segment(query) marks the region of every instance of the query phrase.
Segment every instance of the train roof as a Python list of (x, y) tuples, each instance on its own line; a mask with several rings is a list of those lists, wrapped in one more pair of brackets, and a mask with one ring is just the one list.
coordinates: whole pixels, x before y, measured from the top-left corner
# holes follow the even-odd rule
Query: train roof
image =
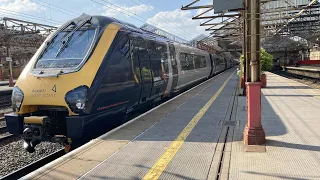
[(116, 18), (98, 15), (93, 15), (93, 16), (86, 14), (82, 14), (82, 15), (67, 22), (64, 24), (67, 24), (73, 21), (73, 22), (78, 23), (89, 18), (91, 19), (91, 21), (92, 25), (97, 26), (104, 27), (111, 23), (115, 22), (120, 24), (124, 26), (127, 29), (144, 35), (148, 37), (152, 37), (154, 39), (158, 41), (166, 42), (170, 42), (176, 45), (178, 45), (182, 47), (188, 48), (204, 52), (207, 52), (205, 51), (195, 47), (178, 42), (173, 41), (168, 38), (146, 30), (139, 28), (132, 24), (116, 19)]

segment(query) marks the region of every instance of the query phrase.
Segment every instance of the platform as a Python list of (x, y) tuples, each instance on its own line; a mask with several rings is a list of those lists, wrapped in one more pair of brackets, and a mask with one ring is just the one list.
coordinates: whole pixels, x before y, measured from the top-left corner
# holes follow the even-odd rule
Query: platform
[(320, 66), (306, 66), (292, 67), (289, 66), (285, 67), (285, 68), (288, 73), (289, 73), (305, 76), (319, 79), (320, 77)]
[(255, 147), (258, 152), (245, 152), (246, 148), (242, 142), (242, 134), (246, 121), (246, 102), (245, 97), (236, 96), (238, 78), (233, 68), (197, 86), (98, 138), (24, 177), (21, 179), (233, 179), (320, 179), (320, 131), (317, 130), (320, 124), (320, 106), (319, 91), (285, 78), (268, 73), (268, 87), (262, 90), (262, 121), (267, 137), (267, 146)]

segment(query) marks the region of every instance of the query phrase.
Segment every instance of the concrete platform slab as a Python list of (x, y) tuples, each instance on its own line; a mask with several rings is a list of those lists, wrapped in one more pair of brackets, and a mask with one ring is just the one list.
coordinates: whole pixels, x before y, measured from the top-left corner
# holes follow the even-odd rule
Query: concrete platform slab
[[(262, 179), (298, 179), (302, 180), (311, 179), (320, 179), (320, 134), (319, 130), (320, 124), (320, 100), (314, 97), (315, 94), (320, 94), (319, 90), (312, 89), (304, 85), (268, 72), (267, 76), (268, 80), (267, 88), (262, 89), (262, 122), (266, 135), (267, 140), (265, 153), (251, 152), (244, 152), (245, 147), (242, 142), (242, 132), (243, 128), (236, 129), (233, 139), (229, 179), (244, 179), (249, 180)], [(246, 111), (239, 111), (236, 119), (240, 120), (242, 125), (246, 123)], [(245, 97), (239, 97), (239, 102), (238, 106), (245, 106)]]

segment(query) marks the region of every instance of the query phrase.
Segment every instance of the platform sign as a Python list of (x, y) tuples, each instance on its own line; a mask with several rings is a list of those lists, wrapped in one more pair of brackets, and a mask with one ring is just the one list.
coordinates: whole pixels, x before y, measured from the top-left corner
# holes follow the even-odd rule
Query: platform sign
[(9, 62), (13, 61), (12, 60), (12, 58), (10, 57), (6, 57), (6, 61)]
[(232, 10), (241, 9), (243, 8), (243, 0), (213, 0), (214, 9), (214, 13), (217, 14), (217, 13), (221, 13)]

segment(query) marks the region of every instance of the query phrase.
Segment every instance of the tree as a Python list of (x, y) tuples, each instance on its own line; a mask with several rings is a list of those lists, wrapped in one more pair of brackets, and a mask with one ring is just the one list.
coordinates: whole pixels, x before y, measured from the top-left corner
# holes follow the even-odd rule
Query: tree
[(260, 48), (260, 57), (261, 73), (264, 74), (264, 71), (268, 71), (271, 70), (273, 62), (273, 56), (265, 51), (263, 48)]
[[(261, 72), (263, 75), (265, 71), (267, 71), (271, 70), (273, 62), (273, 56), (267, 52), (262, 48), (260, 48), (260, 64)], [(244, 55), (241, 55), (240, 58), (240, 63), (243, 64), (244, 62)], [(244, 65), (242, 69), (241, 68), (242, 74), (243, 76), (244, 74)]]

